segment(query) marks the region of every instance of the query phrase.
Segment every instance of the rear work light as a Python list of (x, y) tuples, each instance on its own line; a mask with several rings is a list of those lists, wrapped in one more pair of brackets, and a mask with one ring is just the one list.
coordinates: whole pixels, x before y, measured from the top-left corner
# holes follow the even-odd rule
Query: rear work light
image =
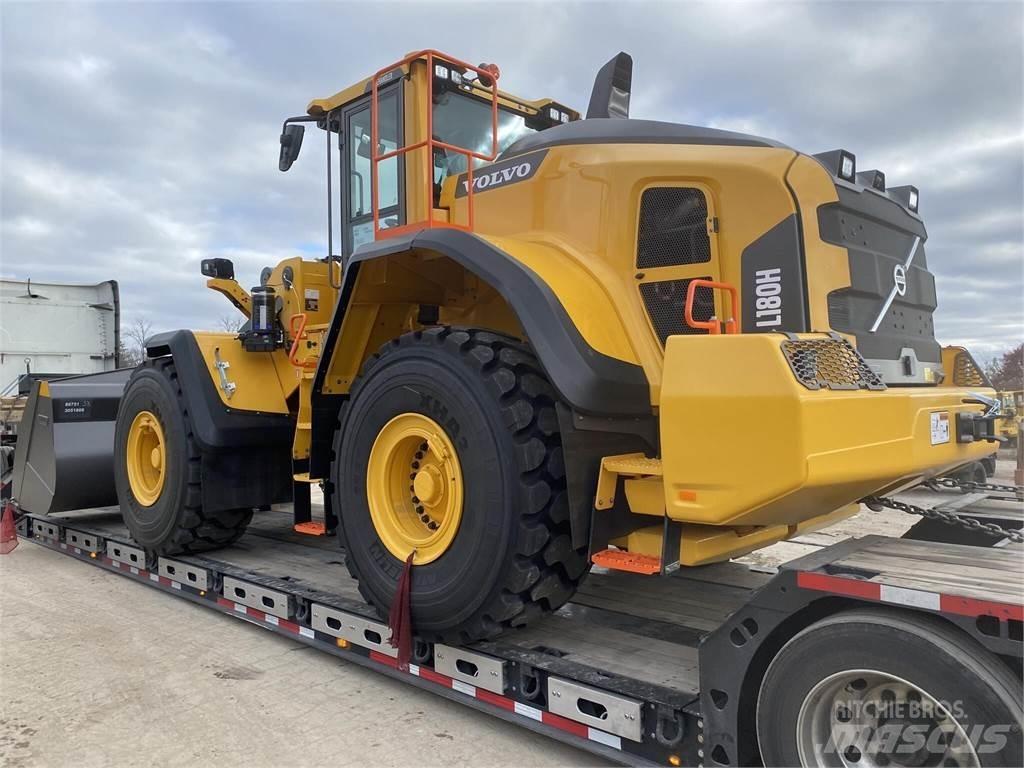
[(886, 187), (885, 180), (885, 176), (883, 172), (876, 170), (868, 170), (856, 174), (856, 178), (857, 182), (866, 186), (870, 187), (880, 192), (885, 192)]
[(855, 156), (851, 153), (843, 149), (839, 149), (813, 155), (834, 175), (846, 181), (854, 182), (856, 176), (856, 165)]
[(889, 189), (889, 196), (902, 204), (912, 212), (917, 212), (919, 203), (919, 192), (917, 188), (911, 185), (907, 185)]

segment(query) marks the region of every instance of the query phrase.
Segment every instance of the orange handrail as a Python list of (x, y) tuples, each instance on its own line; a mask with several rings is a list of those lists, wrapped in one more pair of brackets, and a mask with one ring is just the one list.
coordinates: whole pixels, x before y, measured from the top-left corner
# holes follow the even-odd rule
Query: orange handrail
[(308, 336), (305, 331), (307, 321), (307, 317), (306, 313), (297, 313), (291, 317), (289, 323), (291, 334), (293, 338), (292, 344), (288, 356), (289, 362), (296, 367), (306, 369), (314, 369), (317, 365), (317, 359), (298, 360), (297, 357), (300, 341)]
[[(737, 289), (730, 283), (721, 282), (703, 279), (692, 279), (688, 286), (685, 304), (684, 317), (687, 324), (691, 327), (699, 329), (705, 329), (713, 335), (722, 333), (722, 322), (713, 316), (707, 321), (695, 320), (692, 313), (697, 287), (707, 287), (713, 289), (719, 289), (729, 293), (730, 297), (730, 315), (735, 315), (738, 299)], [(724, 322), (726, 334), (738, 334), (739, 330), (735, 318), (731, 316)]]
[[(371, 201), (375, 240), (426, 228), (443, 227), (472, 231), (474, 226), (473, 176), (473, 159), (491, 162), (498, 155), (498, 95), (497, 82), (500, 72), (496, 66), (477, 67), (432, 49), (427, 49), (409, 55), (400, 61), (382, 69), (373, 75), (371, 82)], [(448, 67), (458, 67), (472, 72), (491, 81), (492, 119), (492, 151), (486, 154), (449, 144), (433, 137), (434, 60), (436, 56)], [(379, 81), (381, 77), (425, 57), (427, 70), (427, 104), (426, 139), (379, 155)], [(428, 215), (426, 220), (382, 230), (379, 222), (378, 167), (379, 162), (422, 148), (426, 149), (426, 165), (425, 180)], [(467, 156), (467, 209), (468, 223), (464, 225), (434, 220), (433, 211), (434, 180), (433, 160), (435, 147)]]

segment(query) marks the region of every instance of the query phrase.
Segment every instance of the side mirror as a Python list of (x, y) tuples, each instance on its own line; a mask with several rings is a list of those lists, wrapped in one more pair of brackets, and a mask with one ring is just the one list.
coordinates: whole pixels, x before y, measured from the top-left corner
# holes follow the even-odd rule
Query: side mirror
[(299, 155), (302, 144), (304, 133), (304, 125), (293, 123), (289, 123), (284, 126), (283, 132), (280, 137), (279, 170), (283, 172), (288, 171)]

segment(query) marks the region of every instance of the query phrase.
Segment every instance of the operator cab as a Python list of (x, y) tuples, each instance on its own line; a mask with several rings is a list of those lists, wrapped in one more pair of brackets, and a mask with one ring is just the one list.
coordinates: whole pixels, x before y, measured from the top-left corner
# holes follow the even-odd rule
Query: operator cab
[[(500, 73), (495, 65), (481, 64), (478, 68), (432, 51), (422, 51), (326, 99), (311, 101), (307, 116), (286, 119), (281, 138), (280, 170), (287, 170), (300, 153), (304, 122), (314, 122), (328, 134), (328, 189), (329, 225), (333, 230), (333, 215), (340, 218), (342, 260), (362, 245), (413, 227), (445, 225), (468, 228), (470, 222), (453, 220), (449, 206), (442, 207), (442, 199), (462, 196), (455, 189), (458, 177), (491, 162), (519, 140), (543, 130), (580, 119), (579, 113), (548, 99), (528, 101), (499, 90), (496, 83)], [(331, 198), (334, 184), (342, 189), (337, 210)], [(374, 148), (373, 103), (376, 98), (377, 134)], [(429, 158), (429, 189), (422, 171)], [(332, 179), (332, 154), (339, 168)]]

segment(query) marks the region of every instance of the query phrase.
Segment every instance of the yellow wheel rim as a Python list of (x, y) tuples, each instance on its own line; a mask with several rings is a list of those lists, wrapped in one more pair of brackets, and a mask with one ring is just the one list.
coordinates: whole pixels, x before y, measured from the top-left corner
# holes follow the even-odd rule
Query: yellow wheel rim
[(463, 477), (454, 445), (441, 426), (428, 417), (417, 413), (405, 413), (393, 418), (383, 427), (375, 440), (370, 453), (367, 474), (367, 498), (372, 521), (379, 538), (392, 555), (403, 561), (415, 550), (414, 565), (423, 565), (434, 561), (447, 551), (456, 536), (463, 512)]
[(143, 506), (151, 506), (157, 501), (163, 489), (166, 470), (166, 452), (164, 435), (161, 424), (155, 415), (149, 411), (141, 411), (134, 418), (128, 432), (126, 464), (130, 487), (134, 497)]

